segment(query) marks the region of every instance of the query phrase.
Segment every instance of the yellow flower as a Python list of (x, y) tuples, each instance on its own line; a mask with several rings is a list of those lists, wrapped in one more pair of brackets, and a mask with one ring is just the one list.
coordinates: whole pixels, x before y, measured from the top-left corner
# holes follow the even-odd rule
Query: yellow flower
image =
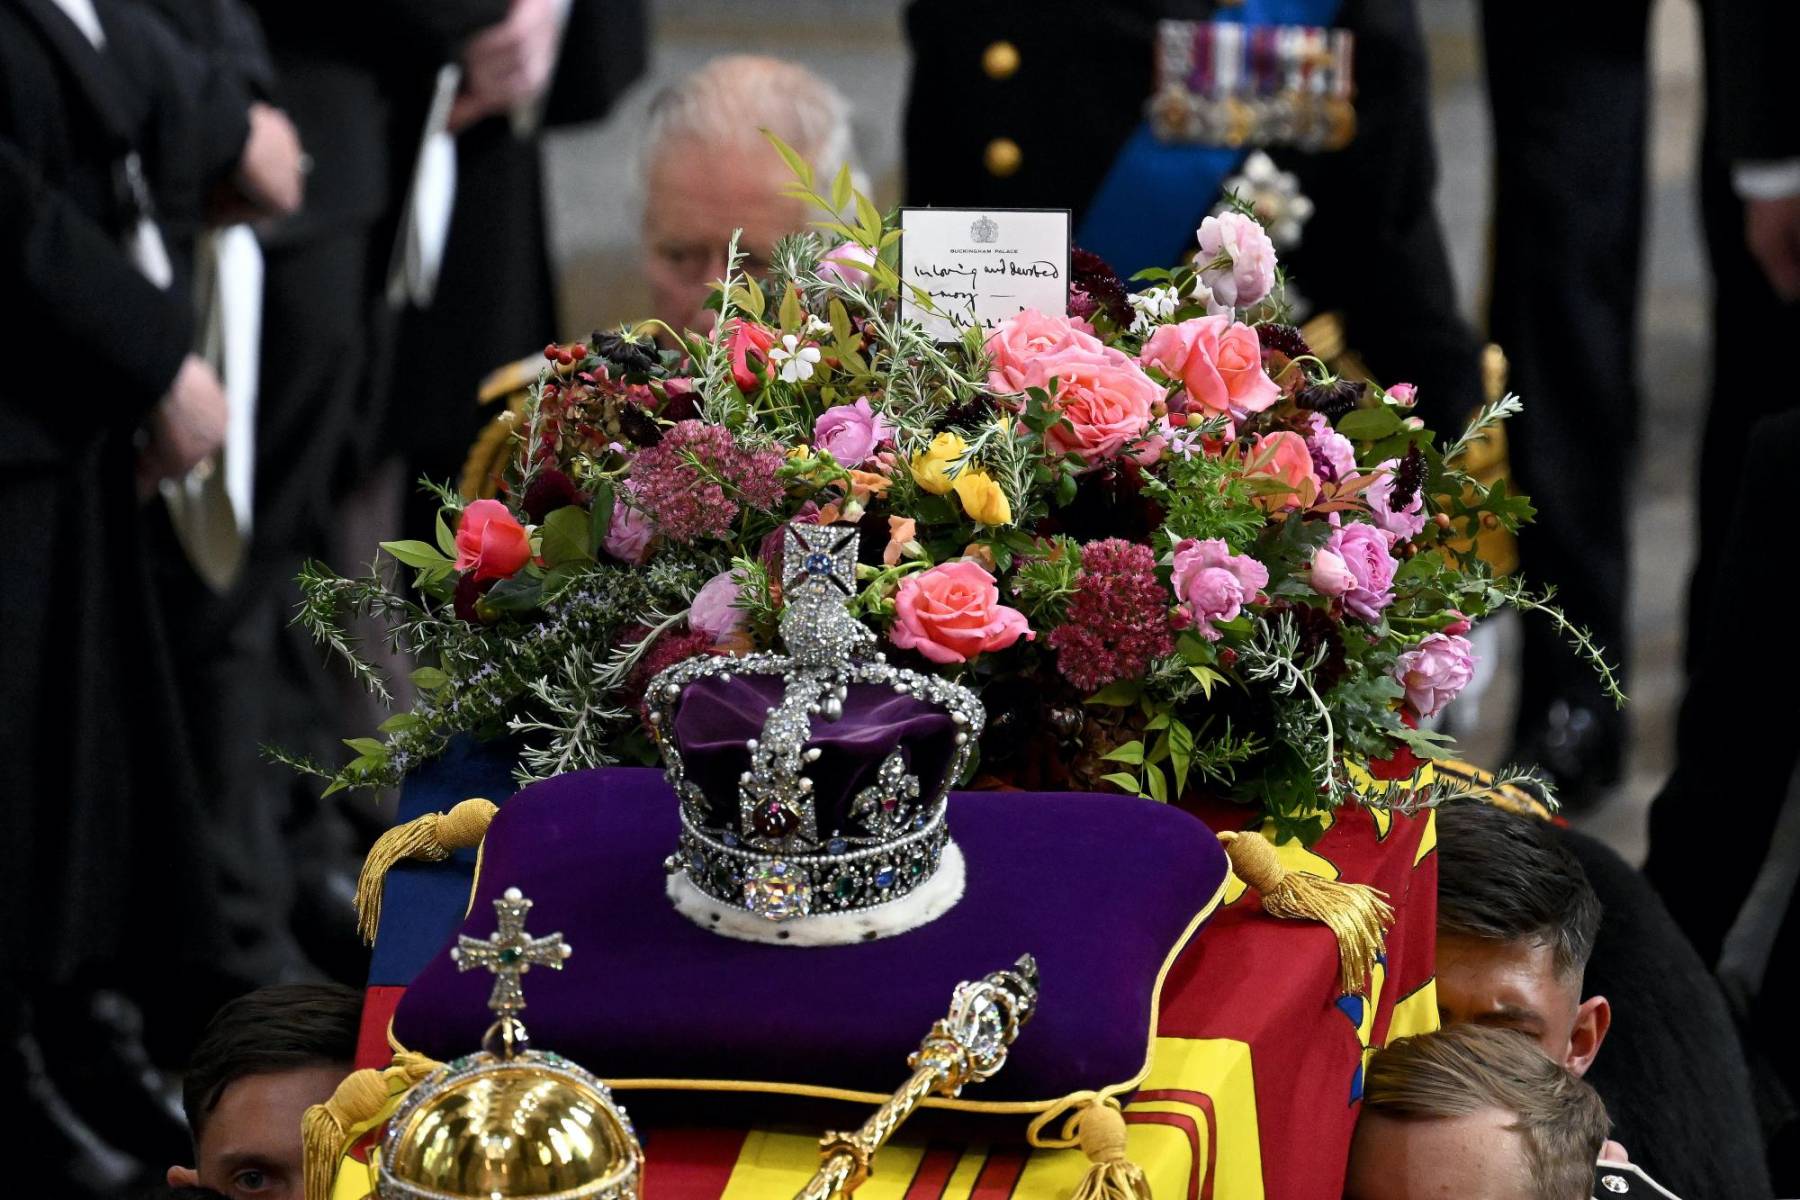
[(967, 444), (958, 434), (946, 432), (938, 435), (924, 452), (913, 457), (910, 464), (913, 475), (919, 487), (929, 493), (941, 496), (949, 493), (954, 485), (948, 467), (966, 452)]
[(979, 523), (991, 526), (1007, 525), (1012, 522), (1013, 516), (1008, 499), (998, 483), (984, 470), (968, 469), (961, 473), (954, 482), (954, 490), (968, 516)]

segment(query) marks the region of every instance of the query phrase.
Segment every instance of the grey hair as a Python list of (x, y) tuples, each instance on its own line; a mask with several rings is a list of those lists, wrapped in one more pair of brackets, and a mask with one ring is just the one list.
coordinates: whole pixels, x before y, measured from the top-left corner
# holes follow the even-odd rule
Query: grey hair
[(851, 105), (837, 89), (800, 65), (766, 56), (732, 55), (714, 58), (698, 71), (658, 92), (650, 102), (640, 153), (640, 175), (646, 179), (656, 156), (666, 144), (688, 137), (713, 145), (753, 145), (761, 142), (763, 127), (774, 133), (812, 164), (820, 191), (826, 191), (842, 165), (849, 162), (854, 185), (867, 193), (868, 183), (855, 158)]

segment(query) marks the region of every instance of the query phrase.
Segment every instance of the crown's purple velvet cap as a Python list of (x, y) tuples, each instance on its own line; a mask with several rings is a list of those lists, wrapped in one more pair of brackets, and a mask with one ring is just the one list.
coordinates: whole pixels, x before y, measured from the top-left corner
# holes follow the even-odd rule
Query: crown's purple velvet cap
[[(461, 933), (485, 939), (496, 927), (492, 899), (514, 886), (535, 902), (526, 925), (534, 935), (562, 932), (574, 950), (562, 971), (533, 970), (525, 979), (525, 1021), (536, 1047), (564, 1054), (606, 1079), (731, 1080), (823, 1086), (885, 1094), (905, 1077), (905, 1057), (947, 1008), (954, 985), (1010, 965), (1027, 951), (1038, 960), (1040, 1006), (999, 1075), (964, 1092), (967, 1100), (1036, 1102), (1132, 1079), (1144, 1065), (1159, 972), (1193, 921), (1217, 896), (1228, 871), (1223, 853), (1204, 823), (1173, 807), (1131, 797), (1062, 793), (972, 792), (951, 794), (949, 821), (968, 864), (965, 897), (944, 916), (900, 936), (851, 945), (805, 948), (731, 940), (696, 926), (666, 900), (662, 862), (677, 835), (676, 803), (660, 773), (644, 767), (569, 773), (528, 787), (506, 802), (487, 833), (476, 891)], [(474, 1051), (491, 1016), (485, 1005), (492, 980), (481, 970), (459, 975), (445, 948), (407, 988), (392, 1025), (400, 1044), (444, 1060)]]
[[(873, 784), (882, 761), (899, 745), (912, 773), (920, 779), (921, 803), (929, 803), (944, 785), (954, 755), (956, 726), (946, 710), (883, 685), (849, 684), (840, 720), (811, 719), (811, 746), (821, 749), (821, 758), (807, 766), (821, 837), (846, 831), (852, 799), (863, 789)], [(712, 825), (737, 827), (739, 779), (750, 763), (746, 740), (759, 737), (768, 714), (782, 699), (782, 678), (733, 674), (729, 680), (710, 675), (689, 685), (680, 697), (673, 724), (687, 778), (702, 789), (712, 803)]]

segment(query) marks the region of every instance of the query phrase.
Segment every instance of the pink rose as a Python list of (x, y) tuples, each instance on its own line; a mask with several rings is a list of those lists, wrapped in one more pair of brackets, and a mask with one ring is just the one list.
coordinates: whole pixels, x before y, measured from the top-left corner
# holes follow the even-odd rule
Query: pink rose
[(1323, 547), (1315, 552), (1309, 568), (1308, 581), (1311, 587), (1320, 594), (1332, 598), (1341, 598), (1351, 590), (1355, 582), (1344, 559), (1331, 549)]
[(1327, 419), (1318, 412), (1306, 413), (1308, 429), (1306, 440), (1314, 461), (1315, 473), (1335, 483), (1356, 475), (1356, 466), (1354, 448), (1351, 442), (1333, 429)]
[(690, 631), (707, 634), (716, 645), (745, 626), (747, 615), (743, 610), (733, 606), (740, 595), (740, 585), (730, 570), (716, 574), (701, 587), (691, 601), (687, 621)]
[(1399, 655), (1394, 666), (1394, 676), (1405, 688), (1407, 702), (1423, 717), (1435, 716), (1471, 682), (1475, 660), (1469, 640), (1460, 636), (1435, 633), (1421, 640), (1416, 647)]
[(1090, 469), (1121, 455), (1133, 442), (1132, 457), (1145, 464), (1156, 460), (1163, 444), (1159, 438), (1145, 438), (1154, 421), (1153, 406), (1163, 399), (1163, 389), (1123, 353), (1112, 358), (1095, 360), (1073, 356), (1064, 357), (1054, 368), (1059, 384), (1054, 405), (1070, 426), (1055, 426), (1044, 435), (1048, 446), (1061, 453), (1079, 453)]
[(888, 636), (897, 647), (917, 650), (927, 658), (939, 664), (965, 663), (982, 653), (1001, 650), (1014, 644), (1021, 637), (1036, 638), (1022, 612), (1000, 604), (996, 578), (978, 563), (959, 559), (904, 578), (895, 596), (896, 616)]
[(1263, 369), (1260, 342), (1254, 330), (1226, 316), (1208, 316), (1159, 327), (1145, 344), (1139, 357), (1144, 364), (1156, 367), (1183, 385), (1191, 402), (1213, 414), (1240, 417), (1267, 409), (1279, 398), (1280, 390)]
[(1206, 217), (1196, 233), (1201, 251), (1198, 261), (1200, 277), (1220, 302), (1232, 308), (1249, 308), (1268, 295), (1274, 284), (1276, 257), (1272, 242), (1263, 228), (1255, 219), (1235, 212)]
[(1078, 328), (1067, 317), (1026, 309), (1000, 325), (987, 339), (986, 349), (992, 360), (987, 386), (994, 394), (1017, 394), (1029, 388), (1045, 386), (1050, 376), (1062, 374), (1056, 368), (1061, 361), (1071, 358), (1107, 359), (1108, 349), (1091, 333)]
[(869, 283), (870, 254), (867, 249), (854, 242), (843, 242), (828, 251), (822, 256), (816, 273), (823, 279), (836, 279), (847, 286), (864, 287)]
[(603, 545), (605, 551), (621, 561), (634, 565), (641, 565), (650, 557), (650, 549), (656, 530), (654, 521), (642, 511), (616, 499), (614, 503), (613, 513)]
[[(768, 360), (767, 353), (776, 341), (776, 333), (765, 326), (734, 317), (725, 338), (734, 380), (741, 391), (748, 392), (756, 390), (767, 376)], [(757, 374), (759, 365), (762, 369), (762, 375)]]
[(501, 501), (490, 499), (472, 501), (462, 512), (455, 537), (458, 552), (454, 567), (460, 571), (473, 570), (475, 580), (510, 578), (529, 561), (531, 556), (529, 535)]
[(814, 445), (818, 448), (830, 452), (840, 465), (850, 468), (861, 467), (871, 459), (880, 445), (892, 438), (893, 430), (880, 414), (874, 412), (866, 395), (851, 405), (839, 405), (825, 411), (815, 422)]
[(1268, 584), (1269, 576), (1265, 566), (1250, 556), (1232, 554), (1223, 539), (1183, 539), (1175, 548), (1171, 583), (1174, 591), (1194, 623), (1194, 628), (1207, 640), (1216, 641), (1223, 635), (1211, 625), (1213, 621), (1230, 621)]
[(1376, 479), (1366, 487), (1363, 494), (1375, 524), (1388, 534), (1391, 542), (1407, 540), (1419, 534), (1426, 524), (1422, 491), (1417, 491), (1409, 502), (1398, 512), (1390, 506), (1399, 459), (1388, 459), (1377, 465), (1374, 471)]
[(1302, 435), (1286, 430), (1264, 435), (1252, 452), (1245, 471), (1248, 477), (1269, 476), (1287, 485), (1288, 491), (1255, 496), (1257, 503), (1266, 508), (1309, 508), (1318, 495), (1320, 483), (1314, 469), (1311, 451)]
[(1371, 525), (1355, 521), (1333, 532), (1325, 547), (1343, 560), (1353, 582), (1343, 596), (1346, 611), (1370, 623), (1378, 623), (1382, 611), (1393, 602), (1392, 583), (1398, 564), (1389, 551), (1388, 539), (1382, 531)]
[(1386, 389), (1385, 396), (1388, 401), (1403, 407), (1413, 407), (1417, 401), (1417, 387), (1413, 383), (1397, 383)]

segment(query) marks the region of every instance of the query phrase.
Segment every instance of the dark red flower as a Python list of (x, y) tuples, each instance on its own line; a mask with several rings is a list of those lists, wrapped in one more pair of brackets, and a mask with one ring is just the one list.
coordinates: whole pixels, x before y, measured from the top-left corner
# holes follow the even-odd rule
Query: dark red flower
[(522, 503), (530, 521), (540, 524), (549, 512), (562, 507), (584, 504), (584, 498), (571, 479), (562, 471), (553, 467), (539, 469), (526, 489)]
[(1146, 545), (1115, 538), (1090, 543), (1081, 549), (1081, 568), (1076, 577), (1077, 594), (1069, 603), (1066, 622), (1050, 632), (1047, 643), (1056, 651), (1058, 670), (1077, 688), (1089, 694), (1117, 681), (1140, 676), (1154, 659), (1172, 652), (1174, 643), (1170, 620), (1168, 591), (1156, 580), (1154, 552)]

